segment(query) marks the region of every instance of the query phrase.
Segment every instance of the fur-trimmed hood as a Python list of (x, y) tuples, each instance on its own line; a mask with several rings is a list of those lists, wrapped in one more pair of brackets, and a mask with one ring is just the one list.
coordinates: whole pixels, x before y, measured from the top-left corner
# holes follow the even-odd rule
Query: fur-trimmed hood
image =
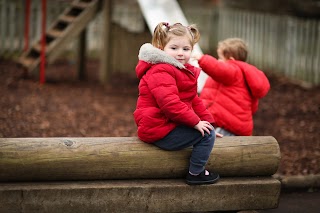
[(146, 43), (141, 46), (141, 47), (139, 51), (139, 56), (138, 54), (139, 61), (138, 65), (136, 67), (136, 73), (138, 78), (141, 79), (142, 77), (153, 65), (163, 63), (170, 64), (180, 69), (184, 69), (189, 70), (189, 68), (188, 63), (186, 66), (181, 63), (177, 60), (163, 51), (155, 47), (151, 44), (150, 43)]
[(181, 69), (185, 68), (185, 66), (177, 60), (169, 55), (163, 51), (155, 47), (151, 44), (150, 43), (146, 43), (141, 46), (138, 57), (140, 61), (141, 60), (142, 60), (151, 64), (166, 63), (170, 64)]

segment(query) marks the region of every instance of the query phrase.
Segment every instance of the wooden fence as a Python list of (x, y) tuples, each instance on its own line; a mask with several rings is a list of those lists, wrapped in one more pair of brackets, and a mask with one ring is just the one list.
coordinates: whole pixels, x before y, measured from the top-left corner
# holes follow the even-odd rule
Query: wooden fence
[[(247, 41), (249, 48), (249, 62), (264, 70), (285, 75), (291, 78), (307, 82), (311, 85), (320, 85), (320, 20), (299, 18), (285, 15), (278, 15), (226, 8), (217, 8), (205, 4), (200, 1), (196, 3), (192, 1), (179, 1), (188, 21), (198, 25), (202, 36), (199, 44), (204, 52), (214, 54), (218, 41), (230, 37), (240, 37)], [(150, 42), (151, 37), (144, 21), (137, 2), (123, 0), (114, 2), (112, 18), (114, 29), (112, 33), (112, 69), (116, 72), (132, 72), (136, 63), (139, 46), (145, 42)], [(10, 1), (0, 0), (0, 58), (15, 58), (23, 52), (24, 45), (25, 1), (17, 0)], [(97, 18), (88, 25), (88, 47), (90, 53), (99, 53), (102, 41), (101, 35), (103, 22), (101, 16), (97, 13)], [(31, 44), (40, 38), (41, 7), (41, 0), (32, 0), (31, 10), (29, 39)], [(47, 26), (70, 4), (71, 0), (58, 0), (56, 1), (48, 1), (47, 12)], [(66, 51), (73, 52), (77, 41), (66, 47)], [(125, 64), (122, 60), (125, 53), (128, 57)]]
[(242, 11), (233, 9), (223, 9), (219, 11), (218, 40), (229, 37), (240, 37), (245, 39), (249, 45), (250, 52), (249, 55), (249, 61), (264, 70), (281, 73), (291, 78), (306, 81), (313, 85), (320, 85), (320, 20), (308, 19), (304, 19), (282, 15), (275, 15)]

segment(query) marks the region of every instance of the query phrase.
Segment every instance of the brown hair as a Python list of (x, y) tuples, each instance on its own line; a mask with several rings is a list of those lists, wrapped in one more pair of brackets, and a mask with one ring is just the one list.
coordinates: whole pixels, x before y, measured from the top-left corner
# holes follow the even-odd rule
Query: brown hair
[(200, 38), (200, 34), (198, 29), (197, 29), (196, 25), (183, 26), (182, 24), (178, 23), (171, 25), (165, 22), (161, 22), (155, 27), (153, 36), (152, 41), (152, 45), (160, 49), (163, 49), (170, 40), (172, 36), (183, 36), (187, 35), (190, 40), (190, 45), (191, 43), (192, 47), (198, 42)]
[(245, 61), (247, 60), (248, 54), (248, 49), (247, 45), (244, 40), (243, 40), (239, 38), (230, 38), (223, 40), (218, 43), (218, 49), (221, 49), (221, 51), (225, 58), (228, 59), (232, 57), (236, 60)]

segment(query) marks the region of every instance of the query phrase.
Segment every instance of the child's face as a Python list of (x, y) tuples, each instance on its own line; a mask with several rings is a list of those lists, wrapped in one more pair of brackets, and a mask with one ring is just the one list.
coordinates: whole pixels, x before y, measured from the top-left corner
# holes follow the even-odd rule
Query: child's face
[(189, 60), (191, 56), (192, 50), (192, 46), (188, 37), (186, 36), (173, 36), (170, 40), (166, 45), (163, 50), (169, 55), (173, 57), (181, 63), (184, 64), (188, 63)]

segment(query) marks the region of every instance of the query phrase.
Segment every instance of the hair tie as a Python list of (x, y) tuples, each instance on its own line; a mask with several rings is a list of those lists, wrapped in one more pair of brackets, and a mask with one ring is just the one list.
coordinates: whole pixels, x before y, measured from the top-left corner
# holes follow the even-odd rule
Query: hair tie
[(163, 28), (163, 30), (168, 29), (169, 31), (170, 28), (169, 23), (165, 22), (163, 22), (162, 30)]
[(193, 40), (194, 40), (194, 35), (193, 34), (190, 26), (185, 27), (187, 28), (191, 35)]

